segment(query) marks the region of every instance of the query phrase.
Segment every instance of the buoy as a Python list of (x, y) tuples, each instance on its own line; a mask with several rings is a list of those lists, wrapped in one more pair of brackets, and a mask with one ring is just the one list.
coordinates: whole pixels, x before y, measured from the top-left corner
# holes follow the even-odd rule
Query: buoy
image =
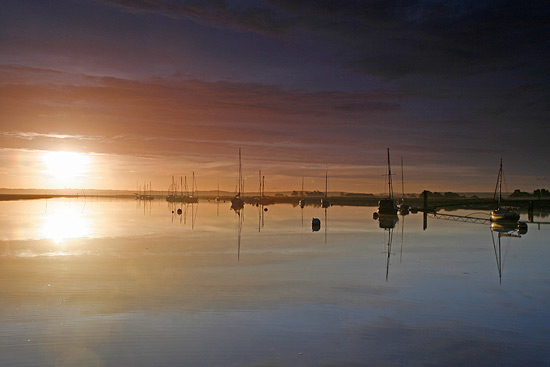
[(177, 211), (177, 214), (181, 215), (182, 214), (182, 210), (180, 207)]
[(373, 219), (376, 219), (374, 220), (378, 219), (379, 215), (378, 212), (374, 212), (373, 215)]
[(518, 223), (518, 230), (519, 234), (526, 234), (528, 229), (528, 226), (526, 222), (521, 221), (519, 222)]
[(316, 218), (313, 218), (312, 221), (312, 231), (319, 231), (321, 226), (321, 222), (320, 219)]
[(264, 208), (264, 211), (267, 212), (268, 210), (268, 208)]

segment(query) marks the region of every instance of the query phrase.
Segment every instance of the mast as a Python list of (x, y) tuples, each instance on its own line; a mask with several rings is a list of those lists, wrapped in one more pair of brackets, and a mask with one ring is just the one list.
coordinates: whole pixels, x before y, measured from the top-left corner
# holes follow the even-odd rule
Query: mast
[(238, 192), (237, 196), (240, 197), (242, 188), (242, 174), (241, 155), (241, 149), (239, 146), (239, 163), (238, 182)]
[(194, 171), (192, 171), (192, 187), (191, 196), (194, 196), (195, 194), (195, 178)]
[(261, 170), (259, 170), (259, 193), (260, 203), (262, 199), (262, 181)]
[(304, 198), (304, 177), (302, 177), (302, 186), (301, 191), (302, 201)]
[(404, 178), (403, 161), (403, 157), (401, 157), (401, 165), (402, 181), (402, 200), (404, 203)]
[(499, 193), (498, 206), (500, 207), (501, 202), (502, 182), (502, 173), (503, 175), (502, 168), (502, 156), (500, 160), (499, 178)]
[(389, 148), (387, 148), (387, 152), (388, 176), (388, 181), (389, 196), (393, 201), (393, 189), (391, 176), (391, 172), (390, 157)]
[[(500, 207), (501, 201), (501, 197), (502, 177), (502, 158), (501, 156), (499, 170), (498, 174), (497, 181), (495, 189), (494, 198), (495, 199), (492, 199), (497, 201), (497, 209), (501, 208)], [(497, 191), (498, 193), (498, 198), (497, 195)]]
[(325, 198), (329, 197), (328, 196), (328, 166), (326, 166), (326, 175), (325, 180), (326, 178), (325, 182), (326, 180), (325, 184), (326, 182), (325, 189)]

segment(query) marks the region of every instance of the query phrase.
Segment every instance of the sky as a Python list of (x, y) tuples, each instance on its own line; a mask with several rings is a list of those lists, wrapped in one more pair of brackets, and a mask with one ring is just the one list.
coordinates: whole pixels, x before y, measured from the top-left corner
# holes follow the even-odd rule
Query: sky
[(401, 156), (404, 163), (405, 191), (493, 191), (497, 178), (499, 159), (503, 158), (506, 190), (550, 188), (550, 25), (550, 4), (546, 1), (399, 1), (183, 0), (4, 0), (0, 14), (0, 188), (33, 188), (132, 189), (149, 181), (156, 190), (166, 190), (174, 177), (195, 175), (199, 190), (235, 190), (240, 147), (246, 191), (257, 190), (259, 169), (265, 177), (267, 190), (300, 190), (302, 176), (307, 190), (324, 190), (325, 168), (329, 176), (329, 191), (378, 192), (385, 191), (386, 151), (389, 147), (396, 191), (401, 191)]

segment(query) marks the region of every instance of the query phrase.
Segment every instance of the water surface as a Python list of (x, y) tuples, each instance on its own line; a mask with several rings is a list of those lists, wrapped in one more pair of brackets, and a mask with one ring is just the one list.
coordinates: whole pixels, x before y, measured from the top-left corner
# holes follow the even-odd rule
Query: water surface
[[(550, 252), (549, 227), (530, 225), (528, 232), (520, 237), (501, 237), (500, 258), (498, 250), (498, 234), (485, 225), (428, 219), (428, 229), (423, 231), (422, 214), (400, 216), (392, 230), (385, 230), (372, 218), (373, 207), (300, 208), (285, 204), (268, 206), (266, 211), (248, 205), (239, 215), (230, 209), (230, 203), (201, 202), (190, 206), (174, 206), (158, 200), (151, 203), (116, 199), (52, 199), (0, 203), (0, 366), (177, 366), (464, 366), (549, 366), (550, 356), (547, 344), (550, 333), (550, 276), (547, 265)], [(311, 221), (314, 216), (322, 221), (320, 231), (312, 231)]]

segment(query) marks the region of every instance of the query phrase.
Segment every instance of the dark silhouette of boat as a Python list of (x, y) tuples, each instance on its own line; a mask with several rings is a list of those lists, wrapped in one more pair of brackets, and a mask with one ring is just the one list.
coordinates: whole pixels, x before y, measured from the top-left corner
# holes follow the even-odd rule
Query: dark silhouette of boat
[(188, 192), (187, 179), (180, 176), (180, 184), (178, 190), (178, 185), (174, 182), (174, 178), (172, 176), (172, 183), (170, 187), (170, 194), (166, 196), (166, 201), (171, 202), (194, 203), (198, 203), (198, 198), (196, 194), (196, 181), (194, 172), (193, 170), (192, 183), (192, 188), (191, 193)]
[(326, 167), (325, 184), (325, 194), (324, 196), (321, 200), (321, 204), (322, 208), (326, 208), (330, 207), (330, 202), (328, 198), (328, 167)]
[(494, 196), (494, 200), (496, 203), (496, 207), (491, 212), (491, 222), (507, 222), (516, 223), (520, 220), (520, 215), (506, 208), (501, 208), (502, 198), (502, 179), (503, 181), (502, 157), (500, 160), (500, 166)]
[(242, 174), (241, 153), (241, 148), (239, 148), (239, 158), (238, 179), (238, 186), (236, 195), (231, 200), (231, 209), (235, 210), (236, 211), (242, 209), (244, 206), (244, 202), (242, 198), (241, 199), (242, 183)]
[(299, 204), (302, 209), (304, 208), (306, 204), (304, 194), (304, 177), (302, 177), (302, 185), (301, 194), (301, 198), (299, 202)]
[(398, 211), (398, 208), (395, 201), (393, 197), (393, 187), (391, 173), (390, 157), (389, 148), (387, 148), (387, 159), (388, 175), (387, 173), (388, 179), (388, 197), (379, 201), (379, 205), (378, 212), (381, 215), (396, 215)]

